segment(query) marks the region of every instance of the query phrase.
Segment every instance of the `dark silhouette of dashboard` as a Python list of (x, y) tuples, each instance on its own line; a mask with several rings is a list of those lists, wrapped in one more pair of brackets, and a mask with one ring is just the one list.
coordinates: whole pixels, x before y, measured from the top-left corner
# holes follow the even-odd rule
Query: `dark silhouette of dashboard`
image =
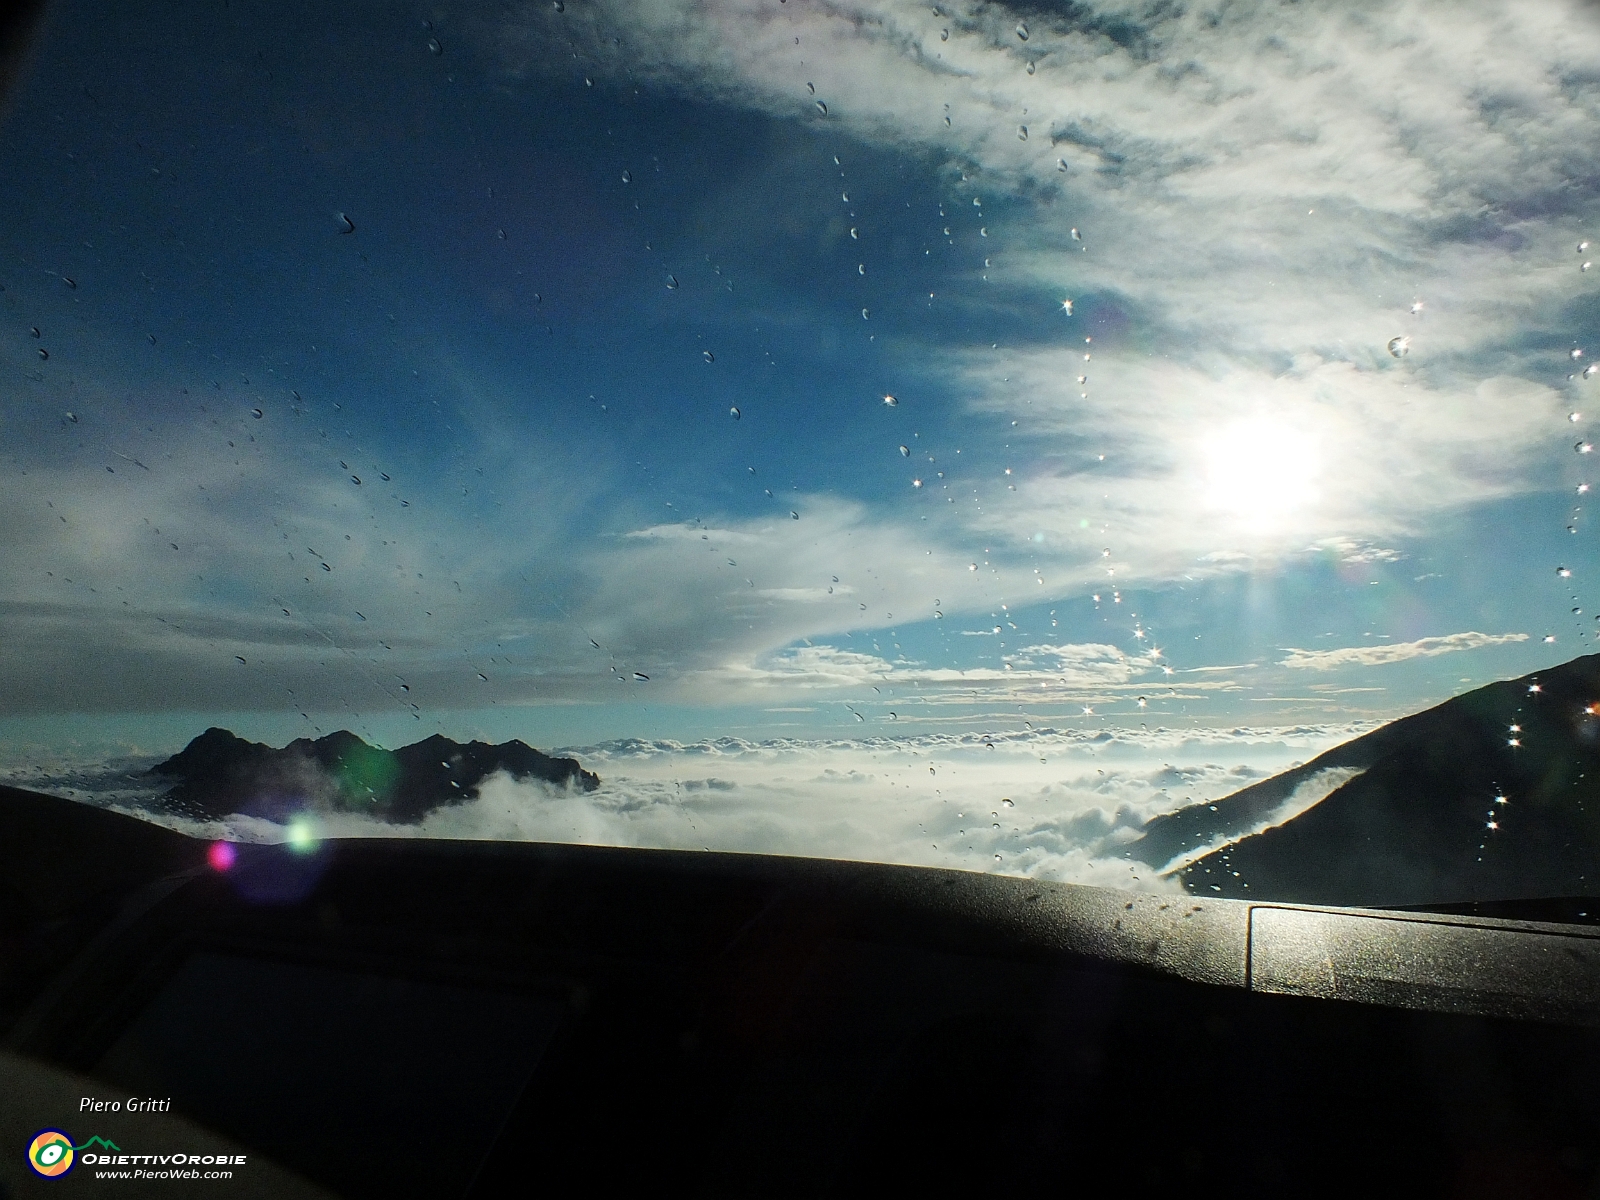
[(108, 1093), (171, 1096), (174, 1112), (340, 1196), (499, 1196), (580, 1180), (585, 1188), (664, 1187), (724, 1195), (828, 1195), (1089, 1185), (1238, 1194), (1586, 1195), (1600, 1166), (1600, 930), (1468, 916), (1364, 912), (1120, 892), (942, 870), (759, 856), (416, 839), (325, 842), (309, 850), (240, 844), (227, 870), (208, 865), (207, 844), (103, 810), (8, 789), (0, 798), (0, 1027), (12, 1056), (106, 1082)]

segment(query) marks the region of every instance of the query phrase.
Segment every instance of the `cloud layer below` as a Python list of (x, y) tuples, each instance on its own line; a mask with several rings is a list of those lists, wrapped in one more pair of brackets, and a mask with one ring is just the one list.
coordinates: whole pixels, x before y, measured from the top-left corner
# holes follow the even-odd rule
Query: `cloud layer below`
[[(1008, 735), (938, 735), (898, 739), (667, 742), (624, 741), (567, 750), (604, 780), (596, 793), (572, 793), (498, 776), (486, 782), (477, 801), (437, 811), (416, 826), (385, 825), (364, 818), (311, 813), (308, 826), (317, 837), (410, 836), (520, 840), (788, 854), (950, 867), (1097, 885), (1160, 889), (1174, 887), (1126, 849), (1149, 817), (1190, 804), (1211, 802), (1365, 730), (1347, 726), (1302, 726), (1198, 732), (1167, 729), (1080, 733), (1040, 730)], [(7, 771), (4, 781), (148, 816), (138, 773), (153, 759)], [(161, 821), (192, 835), (250, 841), (284, 841), (285, 827), (250, 818), (205, 824), (164, 816)]]

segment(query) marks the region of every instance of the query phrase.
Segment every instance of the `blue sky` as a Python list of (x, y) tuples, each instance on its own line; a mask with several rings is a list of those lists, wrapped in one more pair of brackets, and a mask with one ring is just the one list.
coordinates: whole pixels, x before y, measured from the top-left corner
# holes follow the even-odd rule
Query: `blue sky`
[(272, 739), (347, 726), (392, 745), (438, 730), (575, 746), (617, 737), (802, 736), (1112, 725), (1336, 725), (1401, 715), (1474, 685), (1587, 653), (1595, 629), (1586, 445), (1600, 309), (1581, 248), (1596, 226), (1600, 26), (1576, 5), (1243, 5), (1150, 18), (1114, 5), (1020, 11), (993, 4), (567, 1), (565, 5), (164, 6), (153, 14), (63, 3), (0, 130), (0, 624), (0, 735), (16, 752), (66, 744), (167, 748), (213, 722)]

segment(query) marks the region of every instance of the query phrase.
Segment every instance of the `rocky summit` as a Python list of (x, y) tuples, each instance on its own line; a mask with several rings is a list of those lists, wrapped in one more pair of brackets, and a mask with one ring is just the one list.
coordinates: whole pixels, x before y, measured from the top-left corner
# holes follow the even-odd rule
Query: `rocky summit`
[(532, 779), (570, 789), (593, 791), (601, 781), (572, 758), (554, 758), (517, 740), (496, 744), (474, 741), (462, 744), (438, 734), (394, 751), (370, 745), (355, 734), (342, 730), (317, 739), (298, 739), (280, 749), (242, 739), (226, 729), (212, 727), (191, 741), (185, 749), (149, 770), (152, 777), (175, 780), (159, 801), (169, 812), (201, 819), (215, 819), (237, 813), (281, 821), (306, 811), (362, 813), (393, 822), (414, 823), (436, 808), (475, 799), (482, 781), (502, 770), (516, 780)]

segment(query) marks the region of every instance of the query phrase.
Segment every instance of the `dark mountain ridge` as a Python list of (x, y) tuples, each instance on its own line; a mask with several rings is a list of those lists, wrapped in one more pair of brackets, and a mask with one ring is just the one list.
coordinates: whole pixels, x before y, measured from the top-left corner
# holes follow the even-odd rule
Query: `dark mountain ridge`
[(600, 779), (573, 759), (551, 757), (517, 740), (496, 744), (474, 741), (462, 744), (438, 734), (393, 751), (371, 745), (344, 729), (317, 739), (299, 738), (281, 749), (243, 739), (215, 726), (192, 740), (182, 751), (149, 770), (151, 775), (177, 779), (160, 801), (170, 811), (205, 820), (237, 813), (282, 821), (305, 810), (364, 813), (390, 821), (417, 822), (435, 808), (476, 798), (482, 781), (498, 771), (586, 791), (597, 789)]
[[(1156, 867), (1223, 839), (1238, 837), (1176, 872), (1187, 888), (1196, 893), (1248, 899), (1372, 906), (1422, 905), (1500, 899), (1594, 895), (1600, 888), (1600, 655), (1591, 655), (1513, 680), (1493, 683), (1379, 728), (1295, 768), (1217, 801), (1154, 818), (1128, 852)], [(1248, 834), (1307, 781), (1333, 766), (1362, 771), (1306, 811), (1259, 833)]]

